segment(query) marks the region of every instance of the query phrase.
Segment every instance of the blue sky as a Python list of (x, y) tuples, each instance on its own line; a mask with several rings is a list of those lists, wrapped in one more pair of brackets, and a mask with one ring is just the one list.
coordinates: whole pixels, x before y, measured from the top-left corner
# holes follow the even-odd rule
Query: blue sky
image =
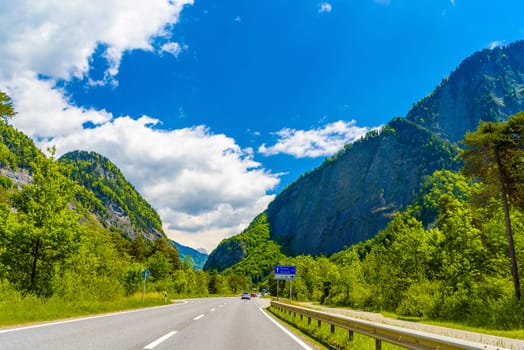
[(0, 3), (0, 88), (10, 94), (19, 113), (10, 123), (32, 137), (42, 149), (55, 144), (59, 155), (77, 149), (97, 151), (112, 160), (161, 215), (167, 235), (185, 245), (212, 250), (221, 239), (240, 232), (281, 189), (348, 143), (397, 116), (405, 116), (412, 104), (432, 91), (465, 58), (478, 50), (506, 44), (524, 38), (524, 3), (519, 0), (385, 0), (293, 1), (115, 0), (66, 2), (59, 0), (40, 1), (20, 0), (13, 4)]

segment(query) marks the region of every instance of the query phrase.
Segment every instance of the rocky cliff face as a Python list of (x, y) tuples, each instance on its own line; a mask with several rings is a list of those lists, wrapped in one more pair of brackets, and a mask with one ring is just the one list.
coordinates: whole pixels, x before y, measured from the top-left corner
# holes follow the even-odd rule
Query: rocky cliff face
[(452, 141), (458, 141), (462, 139), (467, 131), (476, 130), (480, 120), (487, 121), (497, 121), (506, 120), (510, 116), (524, 109), (524, 41), (519, 41), (508, 46), (492, 49), (486, 49), (476, 53), (462, 62), (457, 69), (436, 88), (433, 93), (416, 103), (405, 117)]
[(284, 252), (291, 255), (304, 254), (330, 254), (353, 244), (370, 238), (386, 226), (395, 212), (404, 209), (410, 202), (423, 177), (438, 169), (458, 169), (458, 164), (453, 161), (455, 150), (448, 142), (437, 137), (430, 132), (405, 119), (399, 118), (392, 121), (379, 133), (372, 133), (343, 152), (334, 160), (328, 161), (317, 169), (304, 176), (276, 197), (267, 210), (267, 216), (270, 226), (271, 238), (281, 244)]

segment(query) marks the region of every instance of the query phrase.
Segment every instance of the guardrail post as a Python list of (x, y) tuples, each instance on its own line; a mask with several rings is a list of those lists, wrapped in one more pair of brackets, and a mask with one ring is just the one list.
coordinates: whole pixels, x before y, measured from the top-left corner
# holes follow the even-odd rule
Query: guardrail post
[(317, 320), (317, 327), (320, 328), (321, 326), (321, 320)]
[(348, 337), (350, 341), (353, 341), (354, 336), (354, 332), (352, 330), (348, 330)]
[(335, 327), (332, 323), (330, 329), (332, 335), (335, 331)]
[(378, 339), (376, 339), (376, 350), (381, 350), (382, 348), (382, 340)]
[(311, 317), (308, 317), (308, 327), (311, 323)]

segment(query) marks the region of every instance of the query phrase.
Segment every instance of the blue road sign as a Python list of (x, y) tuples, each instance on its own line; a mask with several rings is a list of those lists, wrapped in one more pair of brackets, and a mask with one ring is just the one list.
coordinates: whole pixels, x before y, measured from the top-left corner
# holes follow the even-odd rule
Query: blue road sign
[(274, 266), (274, 273), (277, 274), (296, 274), (296, 266)]
[(152, 275), (149, 269), (146, 268), (141, 274), (143, 278), (146, 278)]
[(296, 266), (274, 266), (274, 279), (281, 280), (295, 280), (296, 278)]

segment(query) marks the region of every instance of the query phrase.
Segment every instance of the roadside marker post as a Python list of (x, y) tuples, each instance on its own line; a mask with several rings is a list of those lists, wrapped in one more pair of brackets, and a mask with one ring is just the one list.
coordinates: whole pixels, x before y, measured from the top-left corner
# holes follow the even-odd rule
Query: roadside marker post
[(146, 287), (146, 283), (147, 277), (151, 276), (152, 275), (149, 269), (146, 268), (141, 274), (144, 279), (142, 295), (142, 303), (144, 303), (145, 293)]

